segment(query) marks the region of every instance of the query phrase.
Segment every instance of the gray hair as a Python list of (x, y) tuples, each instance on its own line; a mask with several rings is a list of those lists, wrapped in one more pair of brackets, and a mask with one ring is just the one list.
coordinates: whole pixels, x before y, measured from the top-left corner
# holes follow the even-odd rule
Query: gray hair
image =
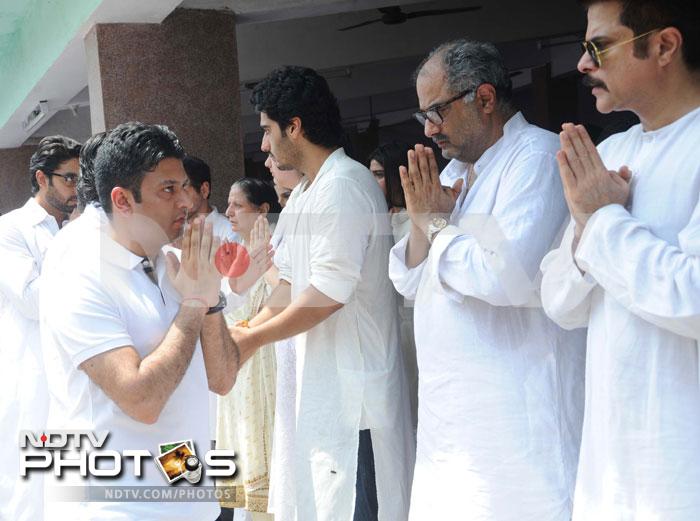
[(476, 89), (480, 85), (486, 83), (493, 85), (496, 91), (497, 101), (497, 106), (502, 113), (509, 113), (514, 110), (511, 104), (512, 94), (512, 84), (509, 73), (504, 64), (500, 53), (492, 43), (472, 41), (464, 39), (459, 39), (444, 43), (433, 49), (417, 68), (413, 76), (414, 84), (427, 62), (436, 57), (441, 58), (441, 63), (446, 74), (449, 90), (454, 94), (470, 89)]

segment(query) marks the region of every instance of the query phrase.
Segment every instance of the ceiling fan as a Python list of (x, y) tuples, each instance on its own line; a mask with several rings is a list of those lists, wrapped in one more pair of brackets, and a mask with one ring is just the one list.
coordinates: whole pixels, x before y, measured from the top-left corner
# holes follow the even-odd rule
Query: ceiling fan
[(403, 12), (400, 6), (392, 6), (377, 9), (382, 13), (381, 17), (339, 29), (341, 31), (346, 31), (379, 22), (388, 25), (402, 24), (411, 19), (423, 17), (460, 13), (480, 10), (483, 6), (474, 6), (458, 8), (435, 9), (418, 11), (407, 13)]

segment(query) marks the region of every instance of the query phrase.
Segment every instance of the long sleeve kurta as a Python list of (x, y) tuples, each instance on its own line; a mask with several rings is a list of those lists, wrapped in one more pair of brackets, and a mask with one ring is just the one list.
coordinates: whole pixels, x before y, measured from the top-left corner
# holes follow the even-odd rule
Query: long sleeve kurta
[(618, 520), (623, 521), (683, 521), (700, 518), (700, 389), (698, 351), (700, 333), (700, 109), (696, 109), (675, 122), (656, 131), (644, 132), (639, 125), (606, 140), (598, 148), (607, 168), (617, 170), (625, 164), (634, 172), (628, 206), (610, 205), (599, 209), (588, 221), (574, 257), (572, 253), (573, 223), (569, 226), (560, 247), (545, 258), (542, 291), (546, 312), (563, 327), (588, 326), (585, 420), (574, 507), (574, 521)]
[(290, 282), (293, 299), (311, 286), (344, 306), (312, 329), (295, 337), (297, 376), (296, 395), (297, 427), (293, 470), (296, 481), (296, 520), (301, 521), (351, 521), (353, 517), (359, 437), (359, 430), (370, 429), (374, 455), (380, 521), (404, 521), (407, 515), (414, 450), (406, 381), (397, 332), (396, 302), (387, 273), (388, 256), (392, 238), (385, 200), (376, 182), (367, 168), (347, 157), (341, 148), (327, 158), (311, 184), (303, 183), (296, 188), (287, 206), (282, 247), (276, 256), (281, 278)]
[(450, 225), (437, 235), (424, 262), (411, 270), (405, 264), (406, 237), (391, 250), (390, 275), (399, 293), (416, 300), (414, 314), (419, 380), (418, 443), (410, 519), (468, 519), (474, 521), (569, 521), (583, 405), (583, 333), (567, 334), (546, 317), (539, 303), (538, 279), (539, 263), (554, 242), (567, 213), (554, 157), (557, 146), (556, 136), (528, 124), (519, 113), (506, 124), (503, 137), (483, 154), (474, 166), (478, 177), (471, 191), (462, 194), (450, 218)]
[(0, 352), (2, 359), (0, 370), (0, 438), (7, 452), (0, 465), (0, 519), (25, 520), (42, 518), (43, 488), (41, 476), (35, 474), (30, 481), (19, 477), (18, 430), (40, 432), (45, 426), (48, 404), (48, 394), (39, 334), (39, 308), (40, 276), (44, 253), (58, 230), (58, 223), (31, 197), (24, 206), (0, 218)]

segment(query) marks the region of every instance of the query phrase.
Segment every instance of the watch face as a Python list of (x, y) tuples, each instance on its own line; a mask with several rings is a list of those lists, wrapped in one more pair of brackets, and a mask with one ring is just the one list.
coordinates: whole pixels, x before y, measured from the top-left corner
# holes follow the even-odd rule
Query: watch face
[(448, 224), (448, 222), (445, 218), (441, 217), (437, 217), (432, 220), (431, 224), (435, 227), (440, 229), (445, 228)]

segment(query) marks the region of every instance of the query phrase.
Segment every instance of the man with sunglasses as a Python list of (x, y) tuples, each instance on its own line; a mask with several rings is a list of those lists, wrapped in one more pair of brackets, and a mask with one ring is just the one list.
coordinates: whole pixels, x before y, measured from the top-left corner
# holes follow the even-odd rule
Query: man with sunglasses
[(48, 399), (39, 334), (39, 279), (46, 250), (55, 235), (76, 206), (76, 185), (79, 170), (78, 163), (80, 143), (62, 136), (50, 136), (42, 139), (31, 158), (29, 171), (33, 196), (22, 207), (0, 217), (0, 258), (2, 262), (0, 273), (0, 328), (3, 362), (0, 366), (0, 439), (6, 452), (0, 463), (0, 519), (26, 520), (43, 518), (43, 491), (41, 478), (30, 481), (19, 477), (18, 430), (30, 430), (38, 432), (45, 428)]
[(587, 38), (578, 68), (593, 91), (599, 112), (631, 110), (642, 123), (606, 140), (596, 148), (582, 126), (566, 123), (560, 135), (559, 169), (572, 218), (560, 247), (543, 261), (542, 299), (547, 313), (564, 328), (588, 327), (585, 417), (573, 512), (574, 521), (613, 520), (647, 520), (681, 521), (700, 518), (700, 222), (700, 4), (695, 0), (644, 0), (628, 2), (594, 0), (585, 2), (588, 17)]
[(411, 502), (410, 521), (429, 519), (467, 519), (471, 521), (569, 521), (583, 402), (583, 333), (567, 334), (548, 319), (539, 304), (537, 279), (540, 261), (553, 244), (567, 214), (556, 164), (557, 136), (527, 123), (511, 104), (511, 80), (498, 52), (492, 44), (460, 40), (440, 45), (419, 67), (415, 81), (421, 110), (415, 116), (446, 157), (472, 166), (451, 189), (441, 186), (433, 150), (418, 145), (408, 153), (408, 167), (400, 169), (412, 230), (392, 249), (389, 271), (396, 288), (404, 297), (415, 300), (414, 321), (419, 379), (417, 455)]

